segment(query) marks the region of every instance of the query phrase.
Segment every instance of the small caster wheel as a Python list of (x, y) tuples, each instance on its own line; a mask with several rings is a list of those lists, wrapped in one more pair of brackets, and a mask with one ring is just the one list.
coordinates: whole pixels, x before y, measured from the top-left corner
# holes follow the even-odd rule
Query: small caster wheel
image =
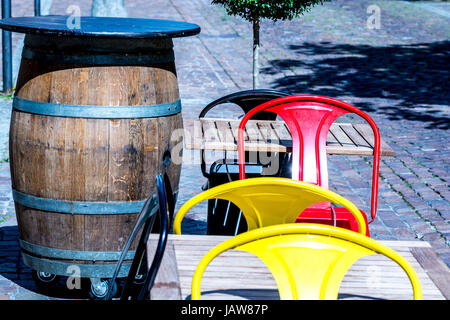
[(111, 297), (115, 296), (117, 292), (117, 282), (115, 281), (114, 280), (113, 284), (111, 279), (105, 279), (93, 278), (95, 279), (91, 279), (91, 288), (89, 292), (89, 297), (93, 300), (105, 300), (109, 289), (112, 284), (112, 293)]
[(134, 279), (133, 284), (137, 285), (141, 285), (145, 283), (146, 277), (146, 275), (142, 274), (137, 274)]
[(34, 280), (37, 286), (42, 289), (48, 289), (52, 287), (59, 281), (60, 277), (54, 274), (49, 273), (41, 271), (33, 270), (32, 271), (32, 277)]
[(149, 268), (147, 263), (147, 259), (144, 257), (142, 262), (139, 267), (139, 271), (136, 273), (135, 278), (133, 281), (133, 284), (139, 286), (145, 283), (147, 275), (147, 273)]

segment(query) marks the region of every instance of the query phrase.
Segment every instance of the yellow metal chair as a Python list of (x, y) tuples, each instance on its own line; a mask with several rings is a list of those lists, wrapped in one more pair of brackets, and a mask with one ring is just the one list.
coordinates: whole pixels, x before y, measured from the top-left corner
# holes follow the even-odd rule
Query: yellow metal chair
[(376, 254), (381, 254), (396, 262), (406, 273), (412, 285), (414, 299), (423, 299), (419, 280), (414, 270), (408, 262), (396, 252), (375, 240), (352, 231), (337, 227), (315, 224), (291, 224), (277, 225), (256, 229), (236, 236), (218, 245), (207, 253), (199, 263), (193, 276), (191, 297), (194, 301), (200, 299), (200, 288), (202, 275), (210, 262), (221, 253), (230, 249), (241, 250), (254, 254), (264, 262), (273, 275), (278, 287), (280, 298), (288, 300), (301, 299), (337, 299), (340, 285), (346, 272), (356, 260), (365, 256)]
[(363, 216), (357, 207), (348, 200), (341, 196), (327, 189), (308, 183), (285, 178), (272, 178), (261, 177), (235, 181), (217, 186), (199, 194), (190, 199), (181, 207), (176, 216), (174, 222), (174, 234), (181, 234), (181, 223), (183, 218), (188, 211), (197, 204), (203, 201), (216, 198), (230, 201), (240, 208), (247, 222), (248, 230), (259, 228), (272, 225), (295, 222), (300, 213), (312, 204), (323, 202), (331, 202), (346, 208), (354, 215), (358, 225), (358, 232), (364, 235), (367, 235), (367, 226)]

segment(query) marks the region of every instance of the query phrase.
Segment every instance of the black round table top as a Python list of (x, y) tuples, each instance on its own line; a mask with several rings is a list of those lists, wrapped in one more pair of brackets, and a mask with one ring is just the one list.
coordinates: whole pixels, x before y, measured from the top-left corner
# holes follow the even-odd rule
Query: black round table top
[(109, 38), (170, 38), (191, 36), (200, 33), (200, 28), (198, 25), (184, 22), (165, 20), (110, 17), (79, 17), (79, 25), (74, 17), (66, 16), (40, 16), (38, 17), (18, 17), (8, 18), (0, 20), (0, 28), (8, 31), (31, 34), (63, 36)]

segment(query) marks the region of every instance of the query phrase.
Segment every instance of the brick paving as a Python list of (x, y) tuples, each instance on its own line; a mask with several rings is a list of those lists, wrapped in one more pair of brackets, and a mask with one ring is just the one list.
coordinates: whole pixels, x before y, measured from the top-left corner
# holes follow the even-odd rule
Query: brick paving
[[(379, 126), (382, 136), (395, 151), (395, 157), (383, 157), (380, 170), (378, 218), (370, 225), (371, 235), (376, 239), (421, 240), (428, 241), (446, 263), (450, 266), (450, 216), (449, 163), (450, 155), (448, 138), (449, 122), (449, 45), (450, 31), (448, 27), (450, 7), (447, 2), (367, 1), (336, 0), (314, 8), (303, 17), (291, 21), (277, 22), (263, 21), (261, 36), (261, 87), (282, 90), (292, 93), (312, 93), (334, 97), (349, 102), (369, 113)], [(251, 88), (251, 25), (239, 18), (227, 16), (222, 7), (210, 5), (208, 0), (135, 0), (126, 1), (129, 17), (138, 17), (182, 20), (199, 24), (203, 30), (199, 36), (174, 40), (178, 75), (184, 117), (195, 117), (207, 103), (228, 93)], [(11, 194), (7, 145), (11, 100), (1, 99), (0, 107), (0, 299), (43, 299), (84, 297), (64, 289), (64, 282), (52, 292), (39, 292), (31, 279), (31, 272), (21, 261), (17, 240), (18, 234)], [(365, 211), (370, 212), (370, 198), (371, 158), (367, 157), (334, 155), (329, 157), (330, 188), (348, 198)], [(197, 153), (185, 150), (180, 186), (178, 206), (200, 191), (205, 181), (196, 162), (191, 160)], [(204, 233), (206, 226), (206, 208), (203, 204), (188, 214), (183, 230), (190, 233)], [(367, 8), (374, 3), (381, 9), (381, 29), (367, 29)], [(54, 1), (51, 14), (64, 14), (71, 0)], [(15, 1), (13, 15), (31, 14), (30, 8), (20, 1)], [(89, 14), (90, 0), (78, 1), (83, 14)]]

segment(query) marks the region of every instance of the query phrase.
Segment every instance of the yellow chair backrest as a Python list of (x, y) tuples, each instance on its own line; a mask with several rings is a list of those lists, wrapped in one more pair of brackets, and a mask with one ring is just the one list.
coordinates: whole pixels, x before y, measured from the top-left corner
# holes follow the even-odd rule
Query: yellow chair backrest
[(412, 285), (414, 299), (423, 299), (419, 280), (414, 270), (408, 262), (395, 251), (375, 240), (355, 232), (341, 228), (315, 224), (293, 224), (276, 225), (257, 229), (236, 236), (218, 245), (207, 253), (198, 264), (192, 280), (192, 300), (200, 300), (200, 288), (202, 276), (208, 264), (218, 255), (230, 249), (241, 250), (252, 253), (261, 259), (272, 273), (277, 284), (281, 299), (291, 300), (296, 299), (337, 299), (340, 285), (346, 272), (356, 260), (365, 256), (376, 254), (382, 254), (394, 261), (405, 271)]
[(189, 200), (181, 207), (176, 216), (174, 222), (174, 234), (181, 234), (181, 223), (184, 216), (191, 208), (202, 201), (216, 198), (230, 201), (240, 208), (247, 222), (248, 230), (276, 224), (291, 223), (295, 222), (300, 213), (312, 204), (323, 202), (332, 202), (345, 207), (355, 216), (358, 226), (358, 232), (365, 235), (367, 227), (364, 218), (358, 208), (348, 200), (341, 196), (327, 189), (308, 183), (285, 178), (272, 178), (262, 177), (235, 181), (220, 185), (205, 191), (195, 196)]

